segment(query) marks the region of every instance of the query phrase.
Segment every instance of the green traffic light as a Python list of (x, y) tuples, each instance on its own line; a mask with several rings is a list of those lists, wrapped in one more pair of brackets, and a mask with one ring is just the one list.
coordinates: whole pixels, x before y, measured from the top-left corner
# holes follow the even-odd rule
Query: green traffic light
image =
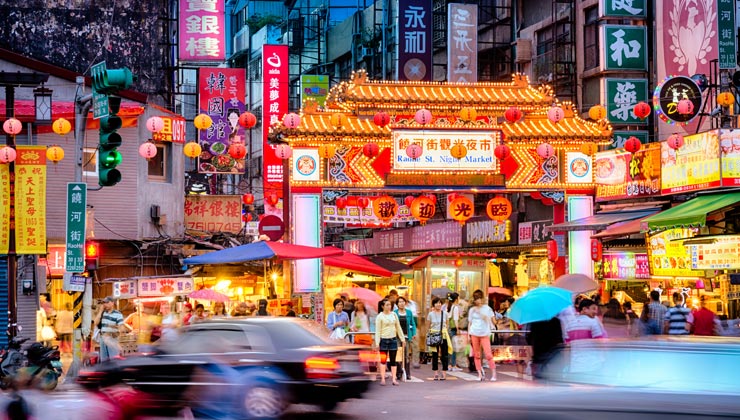
[(105, 168), (113, 168), (120, 164), (122, 160), (122, 154), (116, 150), (112, 150), (106, 151), (100, 150), (100, 165)]

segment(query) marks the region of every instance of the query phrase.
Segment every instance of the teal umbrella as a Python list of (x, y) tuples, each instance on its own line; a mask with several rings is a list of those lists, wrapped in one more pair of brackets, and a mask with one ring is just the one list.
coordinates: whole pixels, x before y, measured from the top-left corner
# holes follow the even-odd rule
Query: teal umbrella
[(508, 317), (520, 324), (525, 324), (540, 321), (545, 321), (554, 317), (564, 309), (573, 304), (572, 292), (567, 290), (556, 287), (539, 287), (528, 292), (514, 302), (508, 312)]

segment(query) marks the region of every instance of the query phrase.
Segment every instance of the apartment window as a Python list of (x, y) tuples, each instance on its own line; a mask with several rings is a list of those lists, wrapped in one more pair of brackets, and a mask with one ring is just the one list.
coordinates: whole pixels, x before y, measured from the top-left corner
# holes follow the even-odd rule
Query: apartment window
[(98, 177), (97, 156), (97, 148), (83, 148), (83, 177)]
[(585, 17), (584, 32), (584, 70), (588, 70), (599, 66), (599, 49), (598, 16), (598, 5), (584, 10)]
[(168, 182), (170, 177), (171, 169), (171, 152), (172, 148), (170, 143), (166, 142), (167, 143), (155, 143), (157, 150), (156, 156), (148, 160), (148, 178), (150, 181), (161, 182)]
[(553, 26), (549, 26), (540, 30), (536, 32), (537, 40), (537, 55), (541, 55), (553, 50), (554, 46)]

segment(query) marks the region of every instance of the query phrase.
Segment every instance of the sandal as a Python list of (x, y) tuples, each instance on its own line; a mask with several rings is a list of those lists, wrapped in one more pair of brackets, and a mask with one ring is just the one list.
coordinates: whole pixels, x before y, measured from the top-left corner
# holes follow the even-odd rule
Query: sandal
[(438, 381), (439, 380), (439, 376), (438, 373), (435, 373), (433, 379), (434, 381)]
[(446, 375), (444, 372), (442, 376), (439, 380), (441, 381), (445, 381), (446, 379)]

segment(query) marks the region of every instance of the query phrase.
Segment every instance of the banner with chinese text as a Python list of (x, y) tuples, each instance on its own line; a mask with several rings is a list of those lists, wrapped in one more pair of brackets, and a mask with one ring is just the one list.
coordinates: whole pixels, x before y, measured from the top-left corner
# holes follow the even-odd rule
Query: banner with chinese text
[(404, 81), (431, 81), (433, 77), (432, 46), (432, 0), (399, 0), (398, 10), (399, 16), (398, 39), (399, 39), (398, 52), (397, 80)]
[(645, 18), (647, 14), (646, 0), (631, 0), (627, 1), (623, 0), (600, 0), (600, 10), (599, 17), (606, 17), (631, 18)]
[(10, 198), (11, 194), (9, 165), (3, 163), (0, 167), (0, 249), (0, 254), (8, 254), (9, 250), (10, 235), (9, 235), (11, 223), (10, 216), (11, 201)]
[(242, 219), (241, 215), (242, 207), (241, 196), (221, 195), (185, 195), (184, 216), (185, 228), (187, 229), (208, 232), (220, 232), (239, 233), (242, 228)]
[(194, 282), (192, 277), (166, 277), (164, 278), (139, 278), (138, 281), (137, 293), (138, 297), (160, 297), (176, 295), (186, 295), (194, 291)]
[(274, 145), (268, 143), (269, 128), (276, 122), (280, 122), (288, 111), (289, 103), (289, 61), (287, 45), (263, 45), (263, 90), (262, 94), (263, 102), (263, 124), (262, 128), (263, 138), (263, 181), (264, 193), (274, 192), (282, 199), (284, 178), (283, 169), (283, 161), (275, 155)]
[(15, 230), (16, 254), (46, 254), (46, 150), (46, 146), (16, 146), (17, 156), (15, 163)]
[(622, 25), (601, 25), (602, 44), (606, 47), (601, 49), (603, 56), (602, 62), (604, 70), (636, 70), (647, 71), (648, 59), (647, 36), (647, 28), (644, 26)]
[(209, 115), (213, 121), (211, 126), (204, 130), (200, 130), (200, 143), (203, 149), (198, 161), (198, 173), (222, 173), (243, 174), (245, 169), (245, 158), (235, 159), (229, 153), (229, 146), (239, 143), (244, 144), (244, 128), (238, 123), (239, 117), (246, 109), (245, 105), (246, 91), (246, 78), (245, 69), (233, 68), (200, 68), (198, 81), (199, 103), (199, 112)]
[(691, 258), (689, 251), (684, 244), (685, 239), (691, 238), (697, 234), (698, 229), (690, 228), (674, 228), (649, 236), (647, 245), (650, 264), (650, 271), (653, 276), (680, 276), (703, 277), (704, 271), (693, 270)]
[(184, 118), (171, 116), (159, 116), (164, 123), (163, 129), (160, 132), (152, 133), (152, 139), (155, 141), (164, 141), (184, 144), (186, 139), (186, 122)]
[(703, 270), (740, 269), (740, 235), (727, 235), (713, 238), (713, 243), (701, 244), (691, 244), (686, 246), (691, 250), (691, 260), (692, 268)]
[(722, 186), (731, 187), (735, 187), (740, 186), (740, 130), (720, 130), (720, 144), (721, 164)]
[(661, 147), (659, 143), (650, 143), (636, 153), (632, 154), (623, 150), (613, 150), (596, 153), (594, 157), (594, 178), (596, 185), (596, 201), (605, 201), (617, 199), (644, 197), (659, 195), (661, 188), (661, 163), (660, 159)]
[(632, 279), (650, 279), (649, 261), (647, 253), (622, 252), (614, 253), (604, 254), (602, 259), (603, 269), (603, 275), (605, 279), (629, 280)]
[(684, 137), (684, 145), (677, 150), (670, 147), (667, 142), (661, 142), (661, 184), (662, 194), (670, 194), (714, 188), (720, 186), (720, 154), (718, 130), (714, 130)]
[[(494, 149), (502, 135), (499, 131), (482, 131), (468, 130), (464, 131), (444, 130), (395, 130), (392, 132), (393, 142), (392, 169), (396, 171), (416, 170), (421, 171), (435, 170), (444, 171), (455, 170), (459, 171), (478, 170), (497, 172), (499, 163), (494, 154)], [(457, 145), (465, 146), (467, 153), (463, 158), (457, 159), (451, 155), (451, 149)], [(413, 159), (407, 154), (407, 149), (412, 143), (421, 147), (422, 152), (421, 156)]]
[(225, 17), (224, 0), (179, 0), (179, 60), (186, 62), (205, 61), (216, 62), (224, 60), (226, 47), (225, 38)]
[(638, 125), (646, 125), (649, 120), (638, 118), (634, 113), (634, 107), (638, 102), (645, 101), (649, 101), (648, 88), (648, 83), (647, 79), (637, 79), (605, 78), (603, 91), (605, 96), (602, 102), (606, 105), (608, 121), (613, 124)]
[(450, 3), (448, 7), (448, 31), (447, 42), (448, 48), (447, 81), (457, 83), (474, 83), (478, 81), (477, 74), (477, 58), (478, 48), (477, 44), (478, 30), (478, 6), (474, 4), (468, 4)]

